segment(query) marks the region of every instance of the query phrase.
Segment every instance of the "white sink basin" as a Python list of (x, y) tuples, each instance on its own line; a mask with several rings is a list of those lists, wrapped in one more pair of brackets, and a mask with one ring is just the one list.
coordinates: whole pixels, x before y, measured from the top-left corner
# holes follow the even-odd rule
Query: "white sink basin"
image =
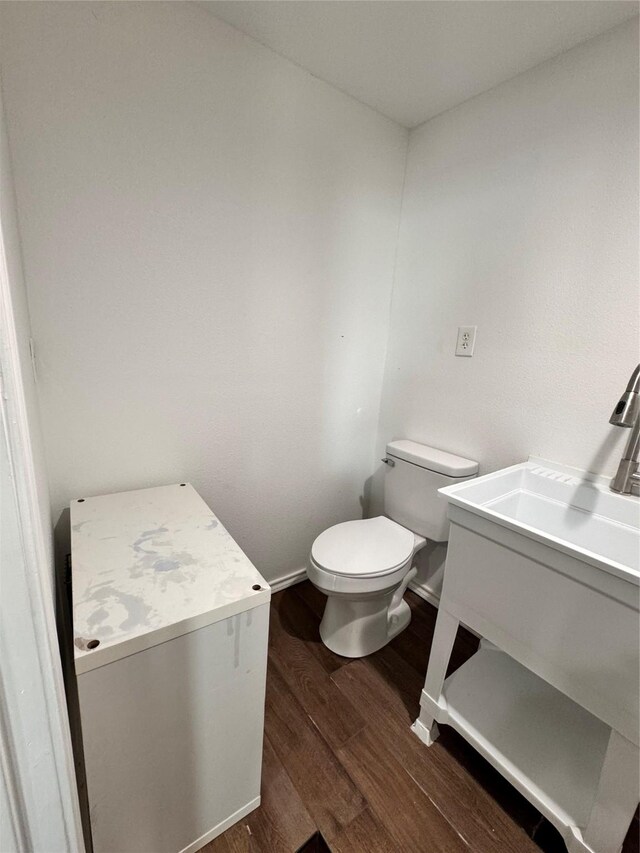
[(608, 489), (608, 480), (581, 472), (569, 473), (567, 468), (533, 458), (528, 461), (460, 484), (444, 488), (439, 491), (453, 504), (548, 545), (634, 583), (640, 583), (640, 501), (637, 497), (617, 495)]

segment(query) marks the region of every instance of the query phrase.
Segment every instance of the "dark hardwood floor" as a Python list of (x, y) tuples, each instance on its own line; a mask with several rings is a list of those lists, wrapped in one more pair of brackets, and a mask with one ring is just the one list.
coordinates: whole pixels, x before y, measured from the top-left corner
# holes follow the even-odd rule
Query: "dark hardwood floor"
[[(512, 786), (449, 727), (442, 727), (440, 737), (433, 747), (426, 749), (408, 728), (416, 717), (437, 610), (410, 592), (405, 596), (413, 612), (410, 626), (384, 649), (364, 659), (351, 660), (336, 656), (319, 641), (318, 629), (325, 598), (306, 582), (276, 595), (272, 598), (262, 794), (262, 806), (202, 849), (208, 853), (290, 853), (328, 849), (337, 853), (441, 853), (492, 853), (565, 852), (565, 847), (558, 833)], [(460, 630), (450, 668), (455, 669), (475, 651), (478, 642), (470, 633)], [(638, 853), (637, 813), (624, 846), (624, 853)]]

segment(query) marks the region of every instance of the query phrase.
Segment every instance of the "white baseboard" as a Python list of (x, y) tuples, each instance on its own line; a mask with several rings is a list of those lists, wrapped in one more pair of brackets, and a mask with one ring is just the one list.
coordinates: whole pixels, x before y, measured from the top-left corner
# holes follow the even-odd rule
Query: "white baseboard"
[(307, 578), (306, 567), (302, 567), (293, 571), (274, 580), (269, 582), (272, 593), (278, 592), (286, 588), (301, 582)]
[(215, 827), (187, 846), (179, 853), (195, 853), (211, 841), (258, 807), (262, 798), (258, 796), (244, 806), (239, 809), (233, 814), (221, 822)]
[(422, 598), (437, 608), (439, 607), (440, 597), (439, 595), (429, 588), (420, 584), (420, 583), (412, 580), (409, 584), (409, 589)]

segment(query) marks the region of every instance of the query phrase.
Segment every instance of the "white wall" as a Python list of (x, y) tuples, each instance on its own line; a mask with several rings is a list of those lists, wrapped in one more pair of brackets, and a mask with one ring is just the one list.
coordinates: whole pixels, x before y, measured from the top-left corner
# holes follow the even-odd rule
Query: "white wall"
[(74, 497), (190, 479), (268, 579), (304, 566), (312, 538), (329, 524), (361, 515), (362, 486), (371, 471), (380, 396), (407, 132), (278, 56), (191, 3), (19, 3), (1, 3), (2, 65), (34, 336), (37, 347), (40, 395), (55, 516)]
[[(391, 438), (406, 437), (479, 460), (482, 474), (522, 460), (530, 454), (601, 472), (613, 473), (628, 434), (607, 424), (610, 413), (639, 357), (638, 225), (638, 35), (637, 18), (435, 118), (411, 133), (377, 451)], [(457, 325), (478, 324), (475, 356), (471, 359), (454, 357)], [(428, 551), (422, 581), (442, 563), (443, 549)], [(373, 511), (379, 510), (381, 474), (376, 472)]]
[[(625, 24), (430, 121), (411, 133), (384, 388), (375, 444), (406, 136), (403, 130), (228, 27), (192, 3), (0, 3), (3, 68), (55, 514), (74, 496), (191, 479), (267, 577), (276, 578), (305, 564), (309, 543), (325, 525), (361, 514), (361, 497), (372, 492), (372, 512), (380, 511), (379, 458), (388, 439), (405, 436), (479, 459), (484, 472), (535, 454), (611, 473), (626, 435), (607, 425), (610, 410), (638, 356), (637, 23)], [(479, 324), (475, 358), (458, 360), (453, 354), (457, 325)], [(443, 548), (427, 556), (427, 574), (442, 562)]]

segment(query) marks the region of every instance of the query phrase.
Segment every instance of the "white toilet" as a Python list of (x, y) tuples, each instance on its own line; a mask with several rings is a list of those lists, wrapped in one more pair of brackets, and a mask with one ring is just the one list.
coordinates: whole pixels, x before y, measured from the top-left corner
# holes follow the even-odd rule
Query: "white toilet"
[(403, 599), (404, 591), (417, 570), (412, 567), (414, 555), (430, 540), (440, 542), (448, 540), (447, 500), (437, 492), (440, 487), (476, 477), (479, 463), (408, 440), (399, 440), (388, 443), (384, 491), (384, 516), (340, 523), (322, 532), (312, 544), (308, 576), (314, 586), (328, 597), (320, 629), (320, 635), (325, 645), (337, 654), (347, 657), (361, 657), (377, 651), (405, 628), (410, 620), (410, 609)]

